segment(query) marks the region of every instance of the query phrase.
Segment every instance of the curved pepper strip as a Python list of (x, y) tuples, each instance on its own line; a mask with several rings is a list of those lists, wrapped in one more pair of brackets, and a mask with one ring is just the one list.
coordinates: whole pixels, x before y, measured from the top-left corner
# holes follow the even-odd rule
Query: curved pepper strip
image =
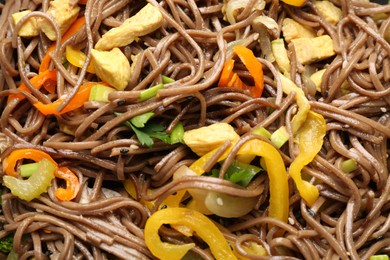
[(66, 182), (66, 188), (59, 188), (54, 192), (57, 198), (62, 201), (69, 201), (75, 198), (80, 188), (80, 184), (78, 179), (76, 175), (66, 167), (62, 167), (58, 168), (58, 164), (54, 161), (50, 155), (42, 151), (35, 149), (18, 149), (13, 151), (4, 159), (2, 163), (3, 171), (8, 175), (13, 177), (17, 177), (18, 175), (14, 168), (19, 160), (28, 159), (32, 160), (36, 162), (40, 162), (45, 159), (49, 161), (55, 168), (54, 172), (54, 176), (58, 178), (64, 179)]
[(308, 113), (310, 109), (310, 105), (308, 100), (305, 95), (302, 89), (299, 88), (295, 83), (285, 76), (280, 73), (279, 74), (279, 78), (280, 76), (283, 92), (286, 93), (288, 96), (291, 92), (295, 92), (296, 96), (296, 100), (298, 107), (298, 111), (294, 116), (291, 123), (292, 127), (292, 132), (295, 134), (301, 126), (305, 121)]
[(65, 99), (61, 98), (49, 104), (43, 104), (42, 102), (38, 102), (34, 103), (34, 105), (42, 114), (46, 115), (53, 114), (58, 115), (66, 113), (74, 110), (83, 106), (86, 101), (88, 101), (91, 89), (93, 85), (100, 84), (107, 85), (106, 83), (100, 82), (87, 82), (80, 86), (80, 87), (78, 91), (72, 99), (61, 111), (56, 111), (59, 106), (64, 100)]
[(54, 177), (54, 172), (57, 166), (48, 159), (44, 158), (39, 162), (38, 171), (32, 174), (29, 178), (25, 180), (16, 178), (16, 177), (6, 175), (3, 178), (4, 185), (11, 190), (11, 193), (19, 198), (27, 201), (31, 201), (32, 199), (36, 198), (46, 191), (51, 186), (51, 182)]
[(226, 61), (223, 69), (218, 83), (218, 87), (234, 87), (239, 88), (245, 90), (249, 90), (253, 98), (257, 98), (261, 97), (264, 87), (264, 77), (263, 72), (262, 65), (253, 54), (252, 50), (246, 47), (241, 45), (237, 45), (231, 49), (236, 53), (247, 69), (253, 78), (255, 86), (247, 86), (239, 77), (237, 73), (233, 72), (235, 60), (231, 59)]
[(302, 6), (305, 2), (307, 0), (281, 0), (285, 3), (293, 6)]
[(153, 255), (163, 260), (180, 260), (195, 244), (193, 243), (178, 245), (162, 242), (159, 236), (158, 232), (161, 226), (165, 224), (171, 224), (185, 226), (192, 230), (194, 230), (201, 239), (208, 244), (213, 255), (218, 260), (222, 260), (237, 259), (233, 253), (226, 240), (218, 228), (214, 225), (212, 221), (202, 214), (196, 211), (184, 208), (167, 208), (154, 212), (147, 221), (145, 227), (145, 241), (147, 246)]
[(45, 158), (46, 159), (47, 159), (57, 167), (58, 166), (56, 162), (52, 159), (50, 155), (42, 151), (35, 149), (18, 149), (13, 151), (3, 160), (2, 164), (3, 170), (6, 174), (15, 177), (19, 176), (15, 170), (15, 167), (18, 161), (24, 159), (29, 159), (38, 162)]
[[(288, 179), (284, 163), (282, 158), (278, 151), (271, 145), (263, 141), (255, 139), (256, 140), (251, 140), (245, 143), (238, 152), (237, 155), (249, 154), (263, 157), (265, 162), (270, 182), (270, 197), (269, 216), (285, 222), (287, 222), (289, 207), (289, 200)], [(218, 148), (211, 151), (200, 158), (191, 165), (190, 169), (200, 176), (204, 173), (204, 166), (218, 149)], [(186, 191), (184, 190), (170, 196), (163, 202), (169, 207), (178, 207)], [(218, 160), (219, 161), (226, 159), (230, 152), (233, 146), (232, 146), (224, 152)]]
[[(53, 94), (55, 92), (56, 82), (57, 84), (56, 70), (49, 71), (47, 70), (35, 76), (30, 79), (31, 84), (38, 90), (43, 86), (48, 92)], [(7, 100), (7, 104), (8, 103), (15, 99), (23, 100), (26, 97), (22, 94), (10, 94)], [(23, 82), (18, 88), (18, 90), (22, 90), (31, 93), (31, 92)]]
[(60, 178), (66, 181), (66, 188), (58, 188), (54, 193), (57, 198), (62, 201), (69, 201), (75, 198), (77, 195), (80, 189), (80, 184), (78, 178), (69, 168), (65, 167), (59, 167), (55, 173), (55, 177)]
[[(79, 68), (82, 68), (85, 62), (87, 57), (86, 54), (79, 50), (69, 45), (66, 48), (65, 56), (69, 63)], [(87, 67), (87, 72), (95, 74), (96, 72), (95, 68), (92, 62)]]
[[(75, 21), (65, 33), (62, 37), (61, 40), (61, 45), (68, 39), (76, 33), (84, 26), (85, 22), (85, 16), (82, 16)], [(41, 62), (39, 69), (39, 73), (41, 73), (49, 69), (50, 62), (51, 60), (50, 53), (54, 51), (56, 48), (56, 42), (54, 42), (48, 49), (45, 56), (44, 57)]]
[(291, 164), (289, 168), (289, 174), (293, 179), (301, 196), (307, 203), (310, 206), (315, 202), (319, 195), (319, 191), (315, 186), (308, 182), (303, 180), (301, 176), (301, 171), (303, 167), (312, 161), (316, 155), (320, 150), (323, 144), (323, 140), (326, 133), (326, 124), (325, 120), (322, 115), (316, 113), (310, 110), (308, 114), (306, 120), (299, 130), (296, 137), (298, 141), (299, 154)]

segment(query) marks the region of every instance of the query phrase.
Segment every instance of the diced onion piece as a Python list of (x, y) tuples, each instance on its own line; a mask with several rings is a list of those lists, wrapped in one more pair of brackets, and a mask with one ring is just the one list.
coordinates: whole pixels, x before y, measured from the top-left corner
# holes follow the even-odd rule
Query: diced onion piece
[(245, 198), (233, 196), (232, 195), (215, 192), (208, 192), (208, 193), (205, 199), (205, 205), (210, 211), (216, 215), (227, 218), (240, 217), (249, 213), (254, 207), (257, 201), (257, 197), (249, 198)]

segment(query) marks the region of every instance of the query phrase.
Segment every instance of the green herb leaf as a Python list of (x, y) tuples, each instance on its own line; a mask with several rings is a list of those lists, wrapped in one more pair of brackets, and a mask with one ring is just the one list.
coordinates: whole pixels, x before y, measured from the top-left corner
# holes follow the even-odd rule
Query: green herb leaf
[(148, 121), (148, 120), (154, 116), (154, 112), (146, 112), (148, 113), (141, 114), (130, 119), (130, 121), (135, 127), (139, 128), (143, 128)]
[(245, 187), (250, 183), (254, 176), (262, 170), (260, 167), (255, 166), (248, 164), (243, 163), (236, 160), (233, 161), (233, 162), (227, 170), (225, 174), (225, 179), (229, 180), (234, 183), (236, 183), (244, 187)]
[(156, 138), (166, 143), (170, 143), (170, 138), (169, 134), (164, 131), (165, 130), (165, 126), (158, 124), (152, 123), (148, 123), (143, 129), (142, 127), (142, 131), (147, 134), (151, 137)]
[(182, 123), (180, 121), (173, 129), (170, 136), (170, 143), (172, 144), (179, 143), (183, 143), (184, 133), (184, 128)]
[(137, 138), (142, 145), (145, 145), (149, 147), (149, 148), (153, 146), (154, 142), (152, 138), (147, 134), (133, 126), (130, 122), (126, 121), (128, 122), (127, 126), (131, 127), (135, 134), (136, 134)]

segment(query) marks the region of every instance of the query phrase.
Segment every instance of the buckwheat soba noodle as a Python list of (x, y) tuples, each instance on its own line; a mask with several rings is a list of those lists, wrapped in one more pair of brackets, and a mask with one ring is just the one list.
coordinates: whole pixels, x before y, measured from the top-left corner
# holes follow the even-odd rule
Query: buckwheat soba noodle
[(0, 86), (1, 106), (0, 137), (2, 193), (0, 243), (1, 259), (186, 259), (347, 259), (361, 259), (390, 254), (390, 141), (390, 5), (381, 5), (363, 0), (286, 1), (272, 0), (187, 0), (142, 1), (128, 0), (7, 0), (0, 4)]

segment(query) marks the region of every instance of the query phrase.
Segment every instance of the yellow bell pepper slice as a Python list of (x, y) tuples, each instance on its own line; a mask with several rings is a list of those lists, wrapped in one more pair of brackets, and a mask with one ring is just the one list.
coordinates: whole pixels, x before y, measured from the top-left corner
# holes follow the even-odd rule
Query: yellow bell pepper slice
[(221, 259), (222, 260), (237, 259), (233, 253), (226, 240), (218, 228), (214, 225), (212, 221), (202, 214), (194, 210), (183, 208), (167, 208), (154, 212), (147, 221), (145, 227), (145, 241), (147, 246), (153, 255), (163, 260), (180, 260), (195, 244), (193, 243), (178, 245), (162, 242), (158, 233), (160, 227), (165, 224), (171, 224), (185, 226), (192, 230), (194, 230), (201, 239), (208, 244), (213, 255), (217, 260)]
[(308, 182), (302, 179), (301, 172), (304, 166), (311, 162), (320, 150), (323, 144), (323, 139), (326, 133), (326, 124), (325, 120), (322, 115), (316, 113), (310, 110), (308, 114), (306, 120), (297, 133), (296, 137), (298, 141), (299, 154), (291, 164), (289, 170), (289, 174), (293, 179), (301, 196), (306, 202), (310, 206), (315, 202), (319, 195), (319, 191), (315, 186)]
[(298, 112), (294, 116), (291, 123), (292, 127), (292, 132), (295, 134), (301, 126), (305, 121), (308, 113), (310, 109), (310, 105), (308, 100), (305, 95), (302, 89), (299, 88), (295, 83), (285, 76), (280, 73), (279, 74), (279, 78), (280, 76), (283, 92), (286, 93), (288, 96), (291, 92), (295, 92), (296, 96), (295, 96), (298, 107)]
[[(255, 139), (247, 142), (242, 146), (237, 155), (251, 154), (252, 155), (261, 156), (264, 160), (270, 181), (270, 197), (269, 216), (278, 219), (282, 221), (287, 222), (289, 207), (289, 200), (288, 179), (284, 163), (282, 158), (278, 151), (271, 145), (264, 141)], [(190, 169), (200, 176), (204, 173), (204, 166), (218, 149), (214, 149), (200, 158), (191, 165)], [(186, 191), (183, 190), (174, 195), (169, 196), (163, 203), (169, 207), (178, 207)], [(233, 146), (232, 144), (231, 147), (224, 152), (217, 161), (223, 161), (230, 153)]]
[(289, 209), (289, 199), (288, 178), (283, 160), (280, 154), (273, 146), (266, 142), (260, 140), (254, 139), (256, 140), (251, 140), (245, 143), (238, 152), (238, 154), (254, 154), (263, 158), (265, 163), (269, 179), (270, 193), (269, 212), (269, 216), (285, 222), (287, 222)]
[(281, 0), (285, 3), (293, 6), (302, 6), (305, 2), (307, 0)]
[[(71, 64), (79, 68), (82, 68), (85, 62), (87, 57), (86, 54), (79, 50), (69, 45), (66, 48), (66, 53), (65, 51), (66, 58), (70, 64)], [(95, 74), (96, 72), (95, 68), (92, 62), (88, 65), (87, 70), (87, 72)]]

